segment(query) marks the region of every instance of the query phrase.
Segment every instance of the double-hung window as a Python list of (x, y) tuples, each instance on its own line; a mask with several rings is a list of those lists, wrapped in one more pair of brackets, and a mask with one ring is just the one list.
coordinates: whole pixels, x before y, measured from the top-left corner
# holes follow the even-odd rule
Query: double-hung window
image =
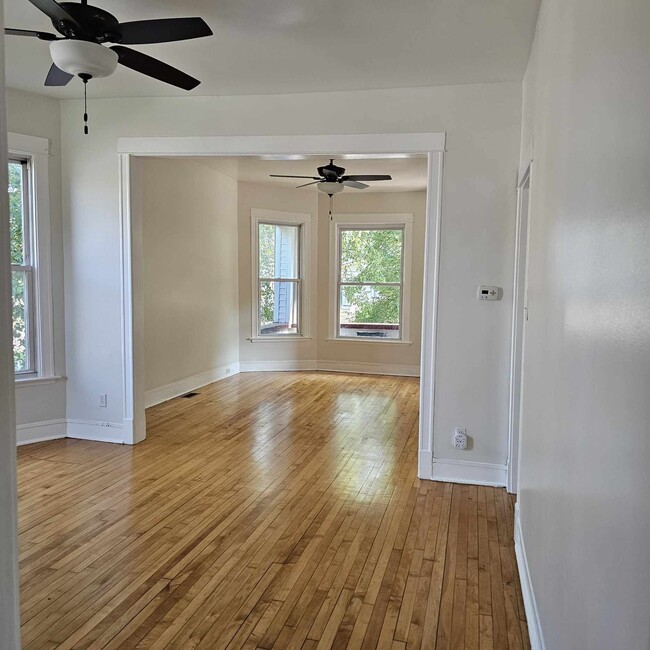
[(285, 339), (307, 336), (308, 301), (306, 276), (308, 269), (306, 261), (309, 238), (310, 215), (287, 213), (265, 210), (252, 210), (253, 268), (254, 285), (253, 290), (253, 340)]
[(45, 379), (54, 377), (53, 331), (50, 256), (50, 228), (48, 171), (49, 143), (47, 139), (9, 133), (8, 174), (10, 249), (12, 280), (12, 303), (14, 367), (17, 380)]
[(332, 300), (331, 339), (382, 342), (409, 342), (410, 284), (412, 215), (408, 214), (392, 215), (335, 215), (332, 224)]
[(10, 157), (8, 167), (8, 180), (10, 228), (10, 245), (12, 280), (12, 307), (14, 367), (16, 374), (26, 374), (35, 372), (34, 322), (35, 318), (34, 297), (34, 266), (32, 260), (32, 242), (31, 235), (32, 225), (30, 201), (29, 181), (30, 177), (29, 160), (24, 158)]

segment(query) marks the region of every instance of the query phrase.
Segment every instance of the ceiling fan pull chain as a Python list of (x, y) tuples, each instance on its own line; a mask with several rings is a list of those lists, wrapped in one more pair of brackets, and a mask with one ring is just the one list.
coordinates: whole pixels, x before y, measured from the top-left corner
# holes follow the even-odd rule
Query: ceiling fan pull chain
[(83, 79), (84, 87), (84, 134), (87, 136), (89, 132), (88, 128), (88, 124), (87, 101), (87, 79)]
[(329, 211), (330, 221), (333, 221), (332, 209), (333, 207), (333, 196), (331, 193), (329, 196)]

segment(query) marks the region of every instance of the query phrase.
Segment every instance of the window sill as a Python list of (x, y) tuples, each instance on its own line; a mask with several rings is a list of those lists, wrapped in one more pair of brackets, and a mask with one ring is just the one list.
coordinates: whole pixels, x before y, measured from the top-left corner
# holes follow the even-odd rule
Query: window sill
[(16, 376), (15, 381), (15, 387), (23, 386), (42, 385), (55, 383), (62, 380), (64, 380), (67, 378), (60, 376), (42, 377), (36, 376)]
[(261, 337), (253, 337), (246, 339), (253, 343), (260, 343), (277, 342), (290, 341), (294, 342), (303, 341), (309, 341), (313, 340), (313, 337), (301, 336), (275, 335), (269, 335)]
[(389, 345), (412, 345), (412, 341), (408, 341), (395, 339), (391, 340), (392, 339), (365, 339), (349, 337), (329, 337), (324, 340), (331, 342), (340, 342), (360, 344)]

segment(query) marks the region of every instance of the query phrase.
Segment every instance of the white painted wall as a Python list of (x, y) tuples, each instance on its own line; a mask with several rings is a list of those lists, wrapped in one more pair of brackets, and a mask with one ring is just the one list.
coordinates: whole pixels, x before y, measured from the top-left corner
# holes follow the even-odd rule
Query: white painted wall
[[(64, 212), (69, 215), (66, 257), (66, 314), (68, 389), (68, 418), (117, 421), (122, 417), (118, 192), (117, 140), (118, 136), (253, 134), (303, 134), (326, 130), (314, 121), (323, 109), (346, 117), (334, 130), (362, 133), (446, 131), (448, 135), (443, 188), (443, 240), (439, 372), (439, 386), (444, 386), (436, 421), (436, 456), (455, 456), (450, 444), (453, 425), (466, 425), (475, 439), (474, 448), (462, 454), (461, 458), (502, 464), (506, 458), (508, 358), (511, 270), (514, 231), (515, 197), (513, 189), (520, 135), (521, 84), (514, 83), (313, 94), (262, 96), (110, 99), (90, 101), (90, 136), (83, 136), (80, 101), (62, 101)], [(482, 282), (503, 285), (506, 299), (499, 303), (479, 303), (474, 297), (476, 286)], [(95, 403), (99, 392), (109, 392), (109, 408), (100, 410)]]
[[(18, 558), (16, 512), (17, 497), (16, 476), (16, 443), (14, 401), (14, 378), (11, 327), (11, 308), (9, 237), (9, 215), (7, 193), (0, 198), (0, 523), (0, 635), (2, 646), (8, 650), (20, 649), (18, 579)], [(7, 187), (7, 137), (6, 110), (0, 110), (0, 183), (2, 187)], [(0, 66), (0, 108), (5, 106), (5, 89), (4, 66)], [(3, 9), (0, 4), (0, 52), (4, 52), (4, 32)]]
[[(319, 234), (318, 309), (320, 326), (318, 332), (318, 360), (335, 363), (367, 364), (385, 366), (407, 366), (417, 371), (420, 363), (424, 246), (424, 236), (426, 220), (426, 192), (368, 193), (347, 190), (334, 198), (334, 212), (339, 214), (406, 213), (413, 214), (413, 233), (411, 281), (410, 335), (411, 345), (387, 344), (350, 341), (341, 342), (326, 340), (332, 335), (329, 330), (330, 316), (330, 236), (329, 197), (319, 193)], [(390, 161), (386, 161), (386, 169), (390, 172)]]
[[(56, 99), (7, 88), (7, 110), (8, 130), (11, 132), (46, 138), (50, 141), (49, 175), (50, 187), (51, 264), (53, 300), (54, 348), (55, 375), (65, 377), (64, 288), (63, 251), (63, 230), (61, 204), (61, 148), (60, 103)], [(64, 379), (54, 383), (30, 385), (24, 384), (18, 385), (16, 391), (16, 416), (18, 425), (65, 418), (66, 400), (66, 388)]]
[(650, 647), (650, 239), (650, 46), (650, 4), (645, 0), (613, 2), (606, 0), (544, 0), (524, 87), (522, 163), (527, 161), (530, 144), (534, 138), (531, 202), (529, 280), (529, 320), (525, 335), (525, 365), (519, 502), (523, 540), (547, 650), (613, 650), (644, 650)]
[(282, 211), (312, 215), (311, 240), (307, 259), (311, 266), (311, 279), (308, 291), (315, 297), (317, 288), (316, 279), (317, 264), (318, 208), (318, 197), (316, 193), (284, 187), (277, 187), (246, 182), (238, 182), (239, 264), (239, 330), (240, 362), (245, 370), (252, 364), (258, 366), (273, 362), (288, 363), (292, 362), (315, 361), (317, 357), (316, 344), (316, 331), (318, 326), (317, 305), (315, 298), (310, 301), (311, 338), (300, 341), (251, 342), (252, 328), (252, 272), (251, 249), (251, 208)]
[(150, 391), (239, 362), (238, 282), (237, 181), (215, 170), (193, 161), (148, 158), (141, 161), (142, 220), (143, 240), (145, 390)]

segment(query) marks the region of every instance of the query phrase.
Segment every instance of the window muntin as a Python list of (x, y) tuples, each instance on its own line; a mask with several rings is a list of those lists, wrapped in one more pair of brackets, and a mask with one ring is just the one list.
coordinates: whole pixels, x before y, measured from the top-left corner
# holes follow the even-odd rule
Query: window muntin
[(363, 340), (400, 340), (404, 337), (402, 320), (404, 293), (404, 247), (405, 233), (403, 227), (387, 226), (348, 227), (341, 225), (338, 230), (337, 289), (337, 307), (336, 338)]
[(32, 237), (33, 225), (30, 197), (30, 177), (29, 160), (10, 157), (8, 167), (9, 182), (8, 186), (9, 202), (11, 266), (12, 276), (12, 306), (14, 367), (16, 374), (27, 374), (36, 372), (36, 360), (34, 326), (34, 273)]
[(263, 337), (292, 335), (297, 336), (301, 334), (301, 302), (300, 297), (302, 281), (301, 272), (301, 256), (302, 224), (284, 224), (259, 221), (257, 232), (258, 254), (257, 266), (258, 288), (258, 307), (257, 322), (258, 336)]

